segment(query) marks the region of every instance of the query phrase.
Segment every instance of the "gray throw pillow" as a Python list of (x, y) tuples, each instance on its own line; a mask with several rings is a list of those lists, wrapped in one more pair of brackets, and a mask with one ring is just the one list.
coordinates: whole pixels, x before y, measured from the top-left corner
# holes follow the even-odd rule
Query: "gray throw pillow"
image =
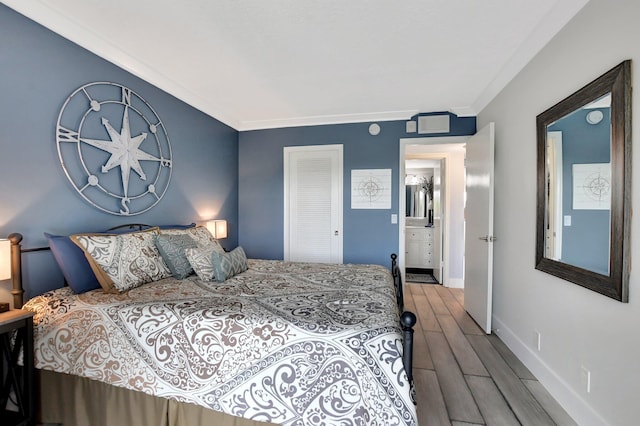
[(237, 248), (228, 253), (223, 253), (215, 252), (211, 253), (211, 257), (215, 278), (217, 282), (223, 282), (227, 279), (247, 270), (248, 268), (248, 264), (246, 255), (242, 247), (238, 246)]
[(193, 272), (191, 265), (185, 254), (185, 249), (197, 247), (196, 241), (190, 236), (186, 234), (170, 235), (172, 234), (158, 234), (156, 238), (155, 242), (159, 252), (174, 277), (178, 279), (184, 279)]

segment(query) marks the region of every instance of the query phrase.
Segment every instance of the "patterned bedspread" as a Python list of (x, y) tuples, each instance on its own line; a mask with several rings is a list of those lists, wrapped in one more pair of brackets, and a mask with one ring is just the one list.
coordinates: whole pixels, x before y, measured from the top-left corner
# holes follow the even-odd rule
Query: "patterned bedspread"
[(373, 265), (332, 265), (249, 260), (249, 270), (222, 283), (204, 282), (193, 276), (181, 281), (170, 278), (147, 284), (121, 295), (105, 294), (101, 289), (75, 296), (67, 287), (31, 299), (23, 308), (34, 311), (36, 368), (77, 375), (158, 396), (196, 404), (237, 416), (288, 425), (416, 425), (416, 415), (401, 357), (401, 334), (391, 275), (387, 269)]

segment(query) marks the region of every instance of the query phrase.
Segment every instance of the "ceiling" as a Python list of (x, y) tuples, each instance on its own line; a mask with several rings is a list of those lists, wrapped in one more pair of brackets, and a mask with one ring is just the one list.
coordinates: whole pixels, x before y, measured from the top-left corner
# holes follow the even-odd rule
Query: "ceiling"
[(138, 76), (239, 131), (292, 126), (406, 119), (420, 112), (449, 111), (459, 115), (476, 115), (589, 0), (322, 0), (199, 0), (181, 1), (145, 0), (1, 0), (8, 6), (72, 41)]

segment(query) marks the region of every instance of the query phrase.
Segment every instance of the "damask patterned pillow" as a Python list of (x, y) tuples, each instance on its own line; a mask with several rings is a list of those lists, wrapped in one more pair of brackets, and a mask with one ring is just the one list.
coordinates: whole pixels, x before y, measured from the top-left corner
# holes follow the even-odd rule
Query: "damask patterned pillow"
[(237, 248), (228, 253), (212, 252), (211, 257), (215, 278), (217, 282), (222, 282), (248, 269), (248, 264), (246, 255), (242, 247), (238, 246)]
[(141, 232), (115, 235), (95, 234), (77, 234), (70, 237), (85, 253), (86, 257), (100, 284), (106, 292), (115, 293), (123, 292), (139, 286), (145, 283), (162, 279), (172, 274), (164, 262), (155, 244), (155, 237), (158, 233), (158, 229), (154, 228)]
[(189, 248), (185, 249), (185, 254), (190, 264), (195, 272), (202, 281), (212, 281), (214, 278), (214, 271), (212, 261), (212, 254), (217, 252), (216, 248), (206, 247), (197, 247), (195, 248)]
[(160, 233), (164, 235), (189, 235), (196, 243), (200, 247), (208, 247), (214, 249), (219, 252), (224, 252), (224, 250), (219, 243), (208, 230), (205, 226), (196, 226), (185, 229), (161, 229)]
[(160, 234), (155, 236), (155, 242), (159, 252), (174, 277), (178, 279), (183, 279), (194, 272), (185, 254), (185, 249), (198, 247), (195, 241), (191, 236), (185, 234), (167, 235)]

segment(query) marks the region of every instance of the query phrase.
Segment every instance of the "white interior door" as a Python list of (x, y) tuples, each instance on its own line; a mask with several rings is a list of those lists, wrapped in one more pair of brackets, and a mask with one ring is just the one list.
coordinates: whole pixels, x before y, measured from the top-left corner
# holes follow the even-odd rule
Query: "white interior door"
[(323, 145), (317, 146), (284, 147), (284, 202), (284, 259), (290, 261), (318, 262), (329, 263), (342, 263), (342, 217), (343, 145)]
[(493, 232), (494, 174), (494, 123), (490, 123), (469, 139), (466, 145), (466, 186), (467, 196), (465, 212), (466, 225), (465, 240), (465, 294), (464, 301), (466, 310), (477, 323), (489, 334), (491, 330), (493, 268), (493, 243), (495, 239)]

